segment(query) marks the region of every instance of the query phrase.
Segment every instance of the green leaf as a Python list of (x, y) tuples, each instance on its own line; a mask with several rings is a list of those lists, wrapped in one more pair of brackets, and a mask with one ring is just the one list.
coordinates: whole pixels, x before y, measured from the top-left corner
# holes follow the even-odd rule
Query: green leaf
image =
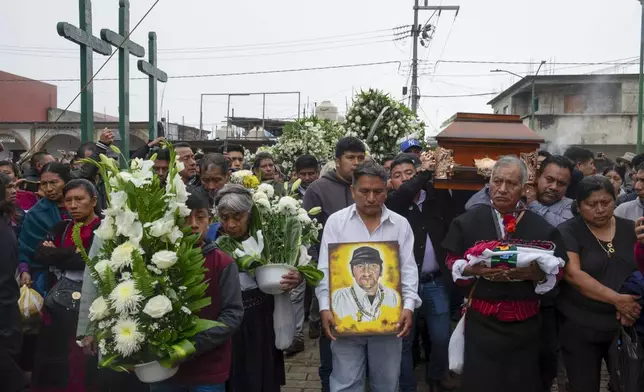
[(219, 237), (216, 241), (217, 246), (224, 252), (230, 256), (234, 258), (233, 256), (236, 249), (241, 249), (241, 243), (238, 241), (227, 235), (224, 235)]
[(248, 255), (242, 257), (237, 259), (236, 261), (238, 268), (244, 271), (251, 271), (258, 267), (259, 267), (265, 264), (264, 260)]
[(181, 335), (187, 338), (195, 336), (197, 334), (205, 331), (215, 327), (225, 327), (227, 326), (223, 323), (211, 320), (197, 318), (194, 326), (187, 330), (183, 331)]
[(211, 299), (210, 297), (206, 297), (195, 301), (189, 302), (186, 306), (194, 313), (199, 310), (208, 306), (211, 304)]
[[(283, 262), (289, 265), (295, 265), (297, 261), (299, 254), (301, 242), (302, 228), (301, 224), (295, 217), (290, 217), (286, 219), (284, 226), (284, 258)], [(279, 262), (282, 260), (272, 260), (275, 262)]]
[(297, 268), (300, 273), (306, 281), (309, 284), (313, 287), (317, 287), (325, 275), (322, 271), (318, 270), (316, 266), (308, 264), (310, 265), (298, 266)]
[(204, 282), (201, 283), (201, 284), (191, 287), (183, 294), (187, 298), (191, 298), (199, 294), (199, 298), (203, 296), (208, 286), (208, 283)]

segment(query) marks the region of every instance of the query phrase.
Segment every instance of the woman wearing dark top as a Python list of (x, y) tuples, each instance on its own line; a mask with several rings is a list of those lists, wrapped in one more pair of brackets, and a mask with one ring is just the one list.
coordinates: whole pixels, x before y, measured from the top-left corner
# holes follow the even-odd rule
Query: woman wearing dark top
[(564, 279), (558, 299), (560, 343), (572, 392), (599, 391), (602, 359), (607, 359), (609, 348), (621, 323), (631, 325), (637, 320), (641, 309), (634, 296), (619, 293), (621, 286), (636, 268), (633, 250), (636, 242), (634, 223), (614, 216), (615, 194), (613, 186), (607, 178), (598, 176), (585, 177), (579, 184), (576, 200), (579, 215), (559, 226), (570, 259), (565, 268)]
[[(14, 392), (27, 390), (28, 382), (18, 365), (18, 361), (21, 344), (20, 315), (18, 307), (19, 289), (15, 277), (15, 273), (18, 263), (18, 248), (15, 234), (10, 224), (10, 215), (14, 205), (6, 199), (6, 192), (0, 192), (0, 249), (3, 249), (0, 253), (0, 380), (3, 391)], [(4, 189), (12, 183), (11, 178), (5, 174), (0, 173), (0, 189)]]
[(43, 314), (44, 324), (40, 334), (35, 358), (34, 371), (32, 377), (32, 392), (51, 391), (82, 392), (92, 390), (88, 385), (93, 377), (85, 377), (86, 361), (93, 361), (92, 368), (96, 367), (95, 357), (85, 357), (82, 348), (76, 344), (76, 329), (82, 281), (85, 264), (73, 240), (73, 229), (76, 224), (81, 224), (80, 233), (84, 248), (87, 252), (92, 244), (94, 230), (98, 227), (100, 220), (94, 212), (97, 201), (97, 190), (88, 180), (78, 179), (68, 182), (63, 191), (65, 207), (73, 220), (64, 220), (53, 226), (43, 241), (37, 248), (34, 255), (34, 262), (54, 269), (58, 280), (45, 300)]

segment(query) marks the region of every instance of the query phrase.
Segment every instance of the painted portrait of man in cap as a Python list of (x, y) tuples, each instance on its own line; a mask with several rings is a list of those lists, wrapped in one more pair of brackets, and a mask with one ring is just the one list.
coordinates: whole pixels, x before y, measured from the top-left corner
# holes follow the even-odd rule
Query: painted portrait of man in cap
[(399, 293), (383, 284), (381, 280), (384, 270), (383, 259), (379, 250), (373, 247), (364, 245), (357, 248), (352, 252), (348, 265), (353, 282), (350, 287), (341, 288), (332, 293), (332, 310), (341, 319), (349, 316), (357, 322), (369, 322), (376, 321), (380, 318), (383, 307), (398, 308), (401, 302)]

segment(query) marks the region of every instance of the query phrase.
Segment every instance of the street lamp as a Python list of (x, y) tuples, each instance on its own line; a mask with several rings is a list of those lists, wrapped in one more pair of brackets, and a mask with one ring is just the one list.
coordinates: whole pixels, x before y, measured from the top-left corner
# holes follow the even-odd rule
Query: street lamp
[[(542, 60), (535, 74), (532, 79), (531, 90), (532, 88), (531, 97), (531, 107), (530, 112), (531, 116), (530, 121), (530, 129), (534, 130), (535, 106), (535, 86), (536, 78), (538, 75), (542, 66), (547, 62)], [(502, 72), (507, 73), (518, 77), (522, 80), (526, 79), (526, 77), (520, 75), (510, 71), (500, 69), (499, 69), (489, 71), (495, 73)]]

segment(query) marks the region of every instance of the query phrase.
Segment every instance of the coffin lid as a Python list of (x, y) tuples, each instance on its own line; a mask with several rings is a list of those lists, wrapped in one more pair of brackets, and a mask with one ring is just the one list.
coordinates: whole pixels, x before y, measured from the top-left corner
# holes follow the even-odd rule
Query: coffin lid
[(527, 143), (543, 143), (544, 139), (522, 123), (520, 116), (516, 115), (484, 114), (474, 113), (458, 113), (445, 123), (449, 124), (435, 137), (438, 142), (443, 141), (455, 140), (484, 141), (484, 140), (510, 143), (514, 142)]

